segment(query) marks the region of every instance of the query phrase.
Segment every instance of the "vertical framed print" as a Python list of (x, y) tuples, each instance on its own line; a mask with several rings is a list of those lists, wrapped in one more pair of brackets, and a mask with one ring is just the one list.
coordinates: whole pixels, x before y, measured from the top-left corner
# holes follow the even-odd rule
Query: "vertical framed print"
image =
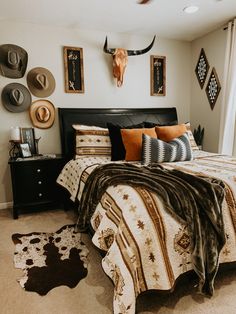
[(157, 56), (151, 55), (150, 57), (150, 61), (151, 85), (151, 96), (165, 96), (166, 94), (166, 57), (164, 56)]
[(64, 46), (63, 49), (64, 61), (65, 83), (65, 92), (68, 93), (84, 93), (84, 77), (83, 56), (83, 49), (81, 48)]

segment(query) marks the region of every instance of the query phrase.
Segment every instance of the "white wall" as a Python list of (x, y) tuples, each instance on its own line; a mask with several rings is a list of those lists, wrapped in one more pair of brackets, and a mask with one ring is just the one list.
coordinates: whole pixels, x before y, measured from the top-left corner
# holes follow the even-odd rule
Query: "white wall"
[[(222, 90), (221, 90), (213, 110), (211, 110), (210, 104), (209, 104), (205, 90), (212, 68), (215, 67), (221, 86), (223, 85), (223, 77), (224, 63), (226, 39), (227, 32), (221, 28), (208, 34), (207, 35), (192, 42), (192, 81), (191, 98), (190, 117), (192, 128), (194, 128), (200, 125), (205, 128), (205, 132), (203, 144), (203, 149), (207, 151), (218, 152), (219, 130), (220, 116), (221, 112)], [(195, 69), (199, 56), (201, 48), (204, 48), (207, 59), (210, 67), (203, 89), (201, 90), (195, 73)]]
[[(103, 53), (103, 46), (106, 34), (108, 36), (109, 46), (136, 49), (144, 48), (151, 42), (152, 38), (142, 36), (86, 31), (31, 24), (0, 21), (0, 45), (9, 43), (21, 46), (28, 52), (29, 60), (26, 75), (21, 79), (14, 80), (0, 76), (0, 93), (6, 84), (16, 81), (26, 85), (26, 76), (28, 71), (34, 67), (42, 66), (47, 68), (53, 73), (56, 80), (56, 90), (48, 99), (54, 103), (55, 107), (98, 108), (111, 108), (134, 107), (140, 108), (177, 106), (180, 123), (189, 120), (190, 110), (191, 70), (191, 50), (190, 43), (164, 39), (158, 37), (151, 51), (144, 55), (129, 58), (124, 79), (124, 86), (118, 89), (112, 76), (111, 56)], [(8, 165), (9, 135), (10, 126), (18, 126), (25, 127), (32, 126), (28, 112), (16, 113), (9, 113), (1, 103), (0, 108), (0, 152), (1, 156), (0, 163), (0, 203), (12, 201), (10, 174)], [(84, 70), (85, 94), (68, 94), (64, 92), (64, 75), (62, 46), (69, 46), (82, 47), (84, 56)], [(165, 55), (167, 60), (167, 93), (166, 97), (150, 96), (150, 55)], [(42, 137), (39, 144), (40, 153), (60, 153), (60, 148), (58, 118), (57, 117), (53, 127), (47, 130), (36, 129), (36, 135)]]

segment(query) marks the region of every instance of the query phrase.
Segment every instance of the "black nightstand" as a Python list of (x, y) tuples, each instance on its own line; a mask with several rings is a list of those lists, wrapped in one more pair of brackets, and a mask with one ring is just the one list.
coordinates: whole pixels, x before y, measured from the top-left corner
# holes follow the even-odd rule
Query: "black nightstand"
[(24, 159), (16, 160), (11, 158), (8, 163), (10, 164), (13, 195), (13, 218), (18, 219), (18, 211), (21, 210), (25, 212), (31, 210), (42, 209), (50, 207), (51, 208), (57, 206), (62, 205), (62, 196), (63, 192), (60, 186), (56, 184), (56, 180), (65, 163), (65, 159), (60, 155), (56, 155), (56, 158), (46, 158), (40, 157), (40, 159)]

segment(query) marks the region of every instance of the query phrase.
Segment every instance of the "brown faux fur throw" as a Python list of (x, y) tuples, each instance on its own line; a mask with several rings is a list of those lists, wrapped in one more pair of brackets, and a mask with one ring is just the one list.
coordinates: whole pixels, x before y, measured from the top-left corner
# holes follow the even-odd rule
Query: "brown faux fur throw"
[(224, 197), (224, 183), (220, 180), (214, 178), (210, 178), (195, 176), (176, 170), (168, 170), (156, 164), (148, 166), (138, 166), (126, 163), (112, 163), (104, 165), (98, 166), (89, 176), (85, 185), (80, 204), (78, 224), (79, 231), (86, 231), (91, 217), (95, 209), (103, 194), (109, 186), (120, 184), (125, 184), (133, 186), (141, 186), (156, 193), (163, 201), (166, 209), (172, 213), (176, 218), (187, 224), (188, 230), (191, 237), (192, 247), (192, 259), (193, 267), (199, 278), (199, 291), (205, 294), (212, 295), (214, 290), (214, 279), (218, 270), (219, 258), (219, 254), (225, 243), (225, 236), (222, 212), (222, 204)]

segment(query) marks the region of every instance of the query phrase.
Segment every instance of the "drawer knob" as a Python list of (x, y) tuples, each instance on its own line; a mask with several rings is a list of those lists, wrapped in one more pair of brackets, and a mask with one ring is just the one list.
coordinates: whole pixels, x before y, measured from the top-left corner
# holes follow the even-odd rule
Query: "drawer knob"
[(39, 193), (38, 196), (41, 197), (42, 197), (42, 193)]
[(42, 181), (38, 181), (38, 184), (41, 185), (42, 183)]
[(37, 169), (38, 174), (40, 171), (41, 173), (41, 169)]

